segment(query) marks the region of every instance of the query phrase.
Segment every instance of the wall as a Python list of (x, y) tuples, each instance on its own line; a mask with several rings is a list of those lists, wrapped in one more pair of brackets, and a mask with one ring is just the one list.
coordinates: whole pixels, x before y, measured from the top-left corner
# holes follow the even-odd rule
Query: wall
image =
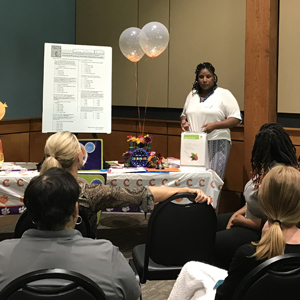
[(0, 101), (7, 104), (5, 119), (23, 118), (42, 117), (43, 70), (44, 46), (44, 42), (55, 43), (75, 43), (75, 4), (76, 0), (25, 0), (1, 0), (0, 5)]
[[(278, 112), (285, 113), (300, 113), (299, 95), (299, 91), (298, 87), (300, 78), (299, 68), (300, 70), (300, 51), (299, 53), (300, 43), (299, 35), (300, 23), (299, 15), (300, 7), (300, 1), (296, 0), (288, 0), (284, 1), (280, 1), (280, 11), (279, 34), (279, 45), (278, 68)], [(300, 115), (298, 115), (298, 123), (300, 128)]]
[(146, 101), (148, 85), (149, 91), (148, 107), (157, 107), (182, 108), (187, 95), (191, 89), (195, 77), (194, 72), (197, 64), (204, 61), (209, 61), (215, 66), (220, 86), (230, 89), (237, 99), (242, 110), (243, 108), (244, 84), (245, 22), (245, 0), (218, 0), (210, 1), (188, 0), (154, 0), (150, 1), (140, 0), (77, 0), (76, 15), (76, 44), (112, 46), (113, 50), (113, 105), (124, 106), (136, 106), (136, 90), (135, 65), (124, 57), (120, 51), (118, 42), (120, 34), (129, 27), (137, 27), (141, 28), (150, 21), (157, 21), (162, 23), (169, 29), (170, 37), (169, 46), (165, 52), (156, 58), (149, 59), (146, 55), (137, 64), (137, 71), (139, 102), (140, 106), (144, 106)]

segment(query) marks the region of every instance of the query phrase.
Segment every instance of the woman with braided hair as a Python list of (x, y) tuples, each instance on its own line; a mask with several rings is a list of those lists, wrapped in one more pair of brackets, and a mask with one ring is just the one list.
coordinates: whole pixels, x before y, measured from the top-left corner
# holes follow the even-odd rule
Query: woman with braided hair
[(236, 252), (230, 266), (227, 277), (217, 290), (215, 300), (231, 299), (238, 285), (248, 273), (265, 260), (286, 253), (300, 253), (300, 230), (296, 226), (300, 221), (300, 172), (294, 168), (280, 165), (275, 167), (267, 173), (262, 182), (259, 189), (258, 196), (261, 209), (267, 220), (262, 231), (262, 237), (258, 243), (254, 242), (241, 246)]
[(223, 214), (218, 216), (218, 220), (215, 249), (215, 265), (224, 269), (228, 269), (231, 261), (237, 249), (242, 245), (259, 239), (261, 234), (261, 225), (264, 218), (264, 214), (261, 210), (258, 201), (258, 191), (264, 177), (274, 166), (280, 165), (284, 165), (298, 168), (298, 164), (296, 154), (296, 150), (290, 139), (289, 135), (279, 123), (266, 123), (261, 127), (259, 132), (256, 136), (252, 153), (251, 161), (252, 167), (252, 178), (246, 183), (243, 194), (246, 203), (244, 207), (234, 213)]
[(231, 144), (230, 128), (238, 125), (241, 121), (240, 109), (235, 98), (229, 90), (217, 86), (218, 77), (215, 73), (215, 69), (209, 62), (205, 62), (198, 65), (195, 72), (196, 76), (195, 81), (193, 85), (192, 90), (187, 97), (181, 116), (181, 127), (183, 131), (198, 132), (203, 132), (207, 133), (210, 168), (216, 172), (223, 181), (224, 179), (226, 166), (229, 155)]

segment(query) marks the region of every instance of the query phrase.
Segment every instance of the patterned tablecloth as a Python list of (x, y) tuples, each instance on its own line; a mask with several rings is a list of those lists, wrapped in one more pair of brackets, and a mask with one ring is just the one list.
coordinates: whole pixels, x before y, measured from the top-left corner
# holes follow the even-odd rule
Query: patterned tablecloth
[[(187, 187), (191, 188), (200, 189), (204, 191), (207, 196), (211, 199), (213, 207), (216, 208), (219, 194), (221, 189), (223, 185), (223, 181), (219, 177), (214, 171), (208, 170), (209, 171), (193, 172), (180, 172), (158, 173), (153, 172), (141, 173), (108, 174), (106, 185), (113, 186), (128, 187), (133, 188), (143, 186), (158, 186), (181, 187)], [(129, 207), (124, 207), (121, 211), (132, 211)], [(187, 199), (183, 199), (180, 203), (184, 203), (188, 201)], [(111, 208), (107, 210), (112, 211)], [(115, 209), (113, 211), (117, 211)]]
[(24, 192), (27, 186), (31, 179), (39, 174), (37, 171), (2, 171), (0, 174), (0, 215), (16, 214), (20, 214), (24, 211), (23, 198)]
[[(128, 187), (132, 188), (142, 186), (166, 186), (189, 187), (203, 190), (211, 199), (213, 207), (216, 207), (219, 194), (223, 184), (223, 182), (214, 171), (204, 171), (202, 172), (181, 172), (159, 173), (150, 172), (144, 173), (107, 174), (107, 180), (106, 184), (110, 186), (115, 186)], [(8, 171), (6, 172), (0, 172), (0, 215), (17, 214), (22, 213), (24, 209), (23, 200), (24, 191), (31, 179), (39, 174), (37, 171)], [(136, 211), (136, 208), (125, 207), (121, 209), (115, 209), (113, 210), (127, 212)], [(108, 209), (106, 211), (112, 211), (113, 209)]]

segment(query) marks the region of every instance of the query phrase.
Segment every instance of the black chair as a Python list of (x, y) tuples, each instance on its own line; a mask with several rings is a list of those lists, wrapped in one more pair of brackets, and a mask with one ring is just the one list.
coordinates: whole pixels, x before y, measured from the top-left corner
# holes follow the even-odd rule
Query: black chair
[(193, 201), (196, 195), (189, 193), (178, 193), (157, 205), (149, 218), (146, 244), (136, 246), (133, 250), (133, 258), (129, 260), (131, 267), (139, 277), (141, 283), (145, 283), (148, 280), (169, 280), (176, 279), (180, 271), (185, 263), (192, 260), (200, 261), (210, 263), (214, 247), (216, 228), (216, 215), (212, 206), (205, 203), (194, 203), (183, 205), (171, 202), (172, 201), (181, 198), (187, 198)]
[(251, 271), (244, 279), (238, 287), (233, 297), (233, 300), (261, 300), (270, 299), (274, 300), (291, 299), (299, 299), (300, 297), (299, 287), (300, 283), (300, 254), (285, 254), (270, 259), (262, 263)]
[(17, 278), (4, 287), (0, 293), (0, 299), (3, 300), (48, 300), (75, 300), (79, 299), (90, 300), (105, 300), (106, 298), (104, 293), (100, 287), (93, 281), (87, 277), (79, 273), (62, 269), (45, 269), (28, 273)]
[[(37, 227), (31, 220), (28, 214), (28, 210), (25, 210), (21, 215), (18, 220), (15, 227), (14, 233), (14, 237), (17, 238), (21, 238), (22, 234), (27, 230), (32, 228), (36, 229)], [(79, 214), (82, 218), (82, 222), (74, 227), (76, 229), (81, 232), (82, 236), (84, 237), (95, 238), (95, 234), (92, 232), (89, 221), (85, 213), (81, 210), (79, 210)]]

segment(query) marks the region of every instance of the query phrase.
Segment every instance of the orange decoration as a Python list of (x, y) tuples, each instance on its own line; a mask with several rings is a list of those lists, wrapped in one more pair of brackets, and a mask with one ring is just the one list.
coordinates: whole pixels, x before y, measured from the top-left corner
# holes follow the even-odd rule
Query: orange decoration
[(0, 120), (3, 119), (4, 116), (6, 112), (6, 107), (8, 107), (6, 103), (3, 104), (0, 100)]

